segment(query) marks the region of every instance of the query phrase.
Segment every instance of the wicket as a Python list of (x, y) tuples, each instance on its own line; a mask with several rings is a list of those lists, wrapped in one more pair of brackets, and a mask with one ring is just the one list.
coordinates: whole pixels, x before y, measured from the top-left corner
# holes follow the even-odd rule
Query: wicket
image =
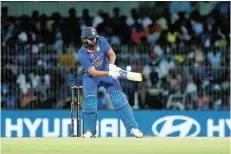
[[(72, 93), (71, 104), (71, 136), (74, 137), (80, 137), (81, 135), (81, 127), (80, 112), (80, 90), (81, 90), (83, 86), (72, 86), (71, 89)], [(76, 113), (77, 127), (76, 134), (75, 136), (74, 129), (74, 118), (75, 104), (76, 106)], [(77, 101), (75, 102), (74, 98), (76, 89), (77, 89)]]

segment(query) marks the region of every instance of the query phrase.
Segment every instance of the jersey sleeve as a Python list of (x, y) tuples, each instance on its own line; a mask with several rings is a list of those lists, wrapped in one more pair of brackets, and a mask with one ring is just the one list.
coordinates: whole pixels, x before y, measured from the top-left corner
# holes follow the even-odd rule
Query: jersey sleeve
[(106, 53), (108, 53), (111, 47), (108, 42), (105, 38), (101, 36), (101, 39), (103, 43), (103, 47)]
[(88, 70), (89, 68), (93, 66), (87, 55), (86, 55), (82, 53), (78, 53), (78, 60), (80, 63), (84, 68), (84, 69)]

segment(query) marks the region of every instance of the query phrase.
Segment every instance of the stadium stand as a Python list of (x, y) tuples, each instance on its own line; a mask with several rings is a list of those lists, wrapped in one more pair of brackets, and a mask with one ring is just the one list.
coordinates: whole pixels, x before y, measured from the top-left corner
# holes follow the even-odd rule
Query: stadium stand
[[(117, 55), (117, 60), (116, 64), (124, 69), (130, 65), (133, 71), (142, 72), (145, 80), (141, 83), (127, 81), (121, 79), (121, 85), (125, 91), (131, 105), (138, 109), (159, 109), (196, 110), (229, 110), (230, 102), (230, 64), (230, 7), (229, 2), (174, 2), (165, 3), (161, 5), (157, 2), (154, 9), (141, 5), (137, 8), (132, 8), (129, 16), (123, 15), (118, 7), (113, 8), (113, 15), (111, 16), (105, 11), (100, 10), (94, 16), (90, 16), (90, 10), (84, 9), (81, 17), (77, 16), (74, 7), (68, 10), (69, 17), (62, 16), (59, 12), (55, 12), (50, 16), (42, 14), (38, 11), (34, 10), (31, 16), (23, 15), (19, 17), (13, 16), (8, 16), (8, 7), (2, 7), (1, 36), (2, 40), (1, 45), (1, 90), (2, 108), (13, 109), (63, 108), (69, 108), (71, 95), (70, 86), (80, 84), (83, 73), (83, 70), (78, 63), (76, 56), (80, 45), (80, 33), (82, 28), (88, 26), (92, 26), (96, 28), (99, 34), (105, 37), (112, 46)], [(100, 90), (99, 95), (102, 103), (99, 109), (111, 109), (107, 95), (104, 90)], [(152, 11), (157, 9), (158, 13)]]

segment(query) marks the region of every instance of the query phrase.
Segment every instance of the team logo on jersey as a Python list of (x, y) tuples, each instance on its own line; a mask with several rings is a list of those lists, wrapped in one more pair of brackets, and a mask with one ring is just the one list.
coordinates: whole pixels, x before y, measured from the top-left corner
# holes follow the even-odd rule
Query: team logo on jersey
[(97, 52), (100, 51), (100, 47), (98, 45), (96, 49)]

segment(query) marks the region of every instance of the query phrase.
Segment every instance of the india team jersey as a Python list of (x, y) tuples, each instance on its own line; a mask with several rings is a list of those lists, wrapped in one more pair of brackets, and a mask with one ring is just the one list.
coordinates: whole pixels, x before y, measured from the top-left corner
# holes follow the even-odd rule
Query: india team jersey
[(87, 71), (90, 67), (95, 66), (93, 67), (97, 70), (103, 71), (104, 69), (105, 71), (108, 70), (109, 61), (107, 57), (108, 57), (107, 54), (109, 51), (111, 47), (110, 46), (104, 37), (100, 36), (97, 42), (96, 49), (96, 51), (94, 52), (90, 52), (86, 49), (87, 48), (83, 46), (79, 49), (78, 56), (78, 60), (84, 68), (85, 70), (85, 74), (86, 76), (90, 76), (90, 75)]

